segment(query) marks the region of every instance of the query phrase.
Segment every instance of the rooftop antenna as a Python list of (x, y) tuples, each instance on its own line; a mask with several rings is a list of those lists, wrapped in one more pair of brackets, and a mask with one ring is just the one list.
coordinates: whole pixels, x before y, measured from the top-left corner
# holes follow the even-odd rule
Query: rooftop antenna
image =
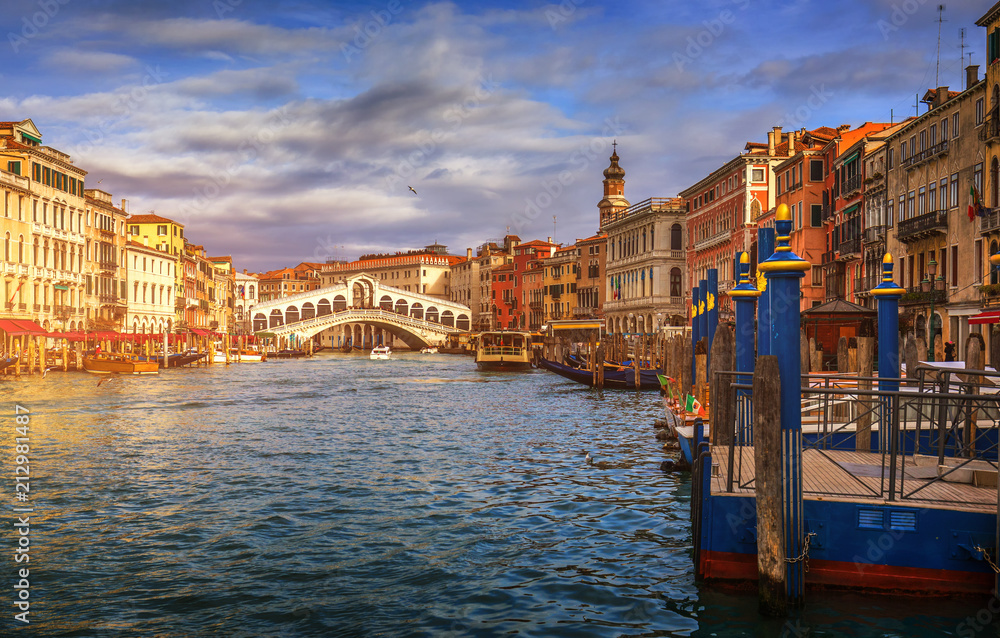
[(940, 86), (939, 79), (940, 55), (940, 50), (941, 30), (943, 21), (943, 13), (945, 9), (945, 4), (938, 4), (938, 10), (939, 16), (938, 18), (939, 26), (937, 44), (937, 59), (936, 66), (935, 87)]
[[(965, 55), (964, 49), (966, 48), (965, 42), (966, 28), (960, 28), (960, 49), (961, 53), (960, 58), (960, 68), (964, 61)], [(968, 88), (966, 85), (964, 88)]]
[(557, 216), (553, 214), (553, 242), (555, 242), (556, 234), (556, 224)]
[(915, 105), (914, 103), (915, 109), (915, 113), (918, 117), (919, 115), (919, 94), (915, 94)]

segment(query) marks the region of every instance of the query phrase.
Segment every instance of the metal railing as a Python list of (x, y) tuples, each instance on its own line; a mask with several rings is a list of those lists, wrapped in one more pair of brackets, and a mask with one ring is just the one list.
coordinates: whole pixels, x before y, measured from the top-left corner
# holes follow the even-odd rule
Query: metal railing
[(883, 225), (873, 226), (866, 228), (863, 232), (862, 243), (867, 244), (878, 243), (876, 242), (884, 241), (887, 234), (888, 227)]
[[(803, 375), (801, 407), (803, 439), (803, 494), (877, 501), (917, 501), (972, 506), (996, 506), (996, 487), (986, 490), (956, 489), (955, 484), (993, 483), (998, 467), (998, 433), (1000, 429), (1000, 375), (997, 371), (946, 369), (926, 365), (917, 367), (913, 378), (893, 380), (901, 389), (894, 391), (876, 389), (886, 378), (839, 375)], [(747, 373), (719, 372), (729, 380), (726, 398), (736, 406), (728, 424), (720, 424), (725, 436), (715, 444), (728, 447), (726, 488), (729, 493), (755, 489), (755, 468), (753, 454), (753, 388)]]
[(846, 179), (843, 186), (842, 193), (846, 195), (860, 190), (862, 183), (862, 175), (858, 173)]
[(947, 211), (942, 210), (940, 211), (934, 211), (909, 219), (899, 222), (897, 235), (899, 240), (905, 242), (911, 240), (915, 240), (927, 235), (942, 231), (947, 232), (948, 226)]

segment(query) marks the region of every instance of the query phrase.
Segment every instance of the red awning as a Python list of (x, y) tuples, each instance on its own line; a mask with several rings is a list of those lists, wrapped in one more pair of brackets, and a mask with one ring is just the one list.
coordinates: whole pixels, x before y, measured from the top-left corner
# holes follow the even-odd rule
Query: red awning
[(11, 336), (30, 335), (44, 335), (47, 331), (34, 322), (28, 320), (0, 319), (0, 330)]
[(205, 330), (195, 328), (191, 328), (190, 331), (191, 332), (196, 335), (201, 336), (208, 336), (209, 332)]
[(981, 313), (970, 317), (968, 323), (971, 325), (985, 324), (1000, 323), (1000, 310), (994, 310)]

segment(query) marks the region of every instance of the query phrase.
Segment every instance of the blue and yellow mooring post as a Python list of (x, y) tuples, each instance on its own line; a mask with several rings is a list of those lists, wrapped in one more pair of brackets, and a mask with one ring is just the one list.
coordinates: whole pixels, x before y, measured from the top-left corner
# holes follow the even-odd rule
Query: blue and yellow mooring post
[[(748, 252), (741, 252), (738, 256), (738, 284), (727, 294), (733, 299), (735, 315), (735, 348), (736, 352), (735, 363), (736, 371), (749, 374), (737, 376), (737, 383), (750, 385), (755, 364), (754, 304), (756, 300), (761, 294), (751, 282), (749, 273), (750, 263)], [(745, 426), (738, 430), (736, 444), (741, 445), (752, 445), (749, 426), (752, 415), (738, 415), (738, 422)], [(737, 396), (741, 397), (751, 395), (751, 390), (739, 390)], [(746, 402), (737, 400), (737, 409)]]
[(691, 334), (692, 340), (691, 357), (691, 369), (690, 384), (693, 394), (696, 371), (696, 359), (695, 354), (697, 344), (701, 336), (700, 331), (699, 307), (700, 297), (700, 288), (696, 285), (692, 290), (692, 329)]
[(707, 310), (708, 284), (707, 280), (703, 279), (699, 281), (699, 339), (704, 338), (708, 336), (708, 315)]
[(706, 362), (706, 370), (711, 370), (711, 350), (718, 324), (718, 269), (712, 268), (707, 271), (706, 316), (707, 355)]
[[(893, 282), (893, 260), (891, 254), (886, 253), (882, 262), (883, 273), (882, 282), (870, 291), (877, 301), (878, 367), (879, 391), (897, 392), (899, 388), (900, 367), (898, 301), (906, 291)], [(879, 437), (872, 440), (872, 451), (878, 451), (878, 439), (884, 439), (890, 430), (892, 402), (888, 397), (883, 397), (881, 404), (882, 413), (880, 419)], [(885, 440), (880, 444), (885, 445), (889, 442)]]
[[(757, 287), (760, 293), (757, 306), (757, 331), (764, 336), (757, 341), (757, 355), (762, 356), (771, 354), (769, 335), (771, 331), (770, 295), (767, 286), (767, 282), (758, 268)], [(757, 263), (761, 264), (772, 256), (774, 252), (774, 241), (775, 233), (774, 228), (758, 228), (758, 256)]]
[(788, 206), (782, 203), (776, 210), (774, 255), (758, 265), (759, 271), (764, 272), (770, 293), (771, 317), (770, 353), (777, 357), (780, 380), (780, 414), (782, 441), (782, 512), (786, 557), (786, 593), (788, 606), (801, 606), (804, 600), (804, 579), (803, 550), (805, 545), (803, 511), (802, 477), (801, 380), (800, 345), (800, 311), (799, 306), (800, 280), (812, 264), (792, 252), (789, 243), (793, 222)]

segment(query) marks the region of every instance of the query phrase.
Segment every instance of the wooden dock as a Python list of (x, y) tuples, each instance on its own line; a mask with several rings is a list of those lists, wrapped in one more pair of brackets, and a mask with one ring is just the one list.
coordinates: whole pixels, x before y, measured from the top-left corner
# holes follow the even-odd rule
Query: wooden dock
[[(997, 512), (997, 486), (980, 487), (967, 483), (937, 480), (937, 465), (920, 464), (911, 456), (899, 456), (904, 468), (897, 470), (895, 500), (889, 501), (889, 470), (886, 457), (880, 453), (834, 450), (804, 449), (803, 454), (803, 497), (808, 500), (833, 500), (884, 505), (913, 506), (981, 512)], [(712, 495), (754, 495), (754, 448), (747, 446), (737, 446), (734, 451), (733, 473), (735, 478), (732, 491), (728, 491), (729, 446), (712, 446), (713, 470), (711, 485)], [(968, 459), (946, 459), (947, 464), (956, 464)]]

